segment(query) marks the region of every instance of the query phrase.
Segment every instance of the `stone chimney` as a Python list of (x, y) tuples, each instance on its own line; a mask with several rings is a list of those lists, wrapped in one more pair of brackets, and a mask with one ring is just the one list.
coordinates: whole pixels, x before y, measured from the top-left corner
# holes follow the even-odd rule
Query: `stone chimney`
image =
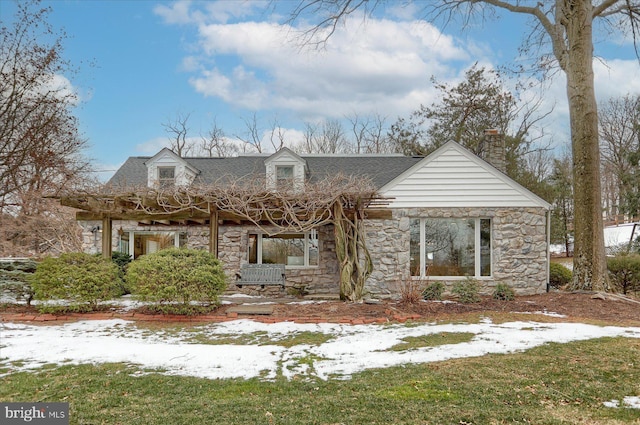
[(506, 173), (506, 159), (505, 136), (496, 129), (487, 129), (484, 133), (483, 148), (481, 153), (481, 157), (501, 172)]

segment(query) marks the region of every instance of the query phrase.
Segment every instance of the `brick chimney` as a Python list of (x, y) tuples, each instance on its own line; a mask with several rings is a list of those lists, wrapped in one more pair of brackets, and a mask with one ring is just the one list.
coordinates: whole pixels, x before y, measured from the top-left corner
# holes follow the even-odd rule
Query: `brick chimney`
[(483, 148), (481, 154), (482, 158), (500, 171), (506, 174), (506, 167), (505, 136), (496, 129), (486, 129), (484, 132)]

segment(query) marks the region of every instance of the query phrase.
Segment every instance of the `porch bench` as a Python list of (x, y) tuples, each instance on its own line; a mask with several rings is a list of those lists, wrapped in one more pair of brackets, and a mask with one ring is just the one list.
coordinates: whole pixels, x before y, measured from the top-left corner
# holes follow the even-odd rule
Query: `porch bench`
[(236, 273), (236, 286), (240, 288), (246, 285), (260, 285), (263, 290), (265, 286), (272, 286), (279, 285), (283, 290), (285, 286), (285, 264), (243, 264), (241, 267), (240, 273)]

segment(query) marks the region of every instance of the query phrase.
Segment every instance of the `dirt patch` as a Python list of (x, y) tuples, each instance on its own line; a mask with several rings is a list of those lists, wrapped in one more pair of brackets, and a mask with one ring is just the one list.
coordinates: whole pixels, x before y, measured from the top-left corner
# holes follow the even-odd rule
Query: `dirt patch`
[[(392, 319), (396, 317), (403, 317), (415, 318), (419, 316), (421, 320), (456, 320), (457, 316), (481, 315), (483, 314), (540, 313), (556, 320), (600, 322), (616, 325), (640, 325), (640, 303), (631, 301), (594, 298), (594, 294), (580, 293), (552, 292), (538, 295), (517, 297), (514, 301), (501, 301), (488, 297), (482, 297), (481, 303), (465, 304), (454, 302), (421, 302), (413, 304), (404, 304), (399, 302), (387, 301), (376, 304), (356, 304), (333, 301), (309, 304), (296, 302), (276, 305), (273, 316), (288, 317), (302, 317), (321, 318), (332, 321), (344, 317), (360, 317), (367, 318), (386, 317)], [(558, 314), (566, 317), (554, 317)]]
[[(438, 302), (429, 302), (421, 301), (412, 305), (395, 301), (381, 301), (375, 304), (359, 303), (355, 304), (338, 301), (324, 301), (314, 302), (297, 299), (279, 300), (273, 304), (268, 304), (274, 308), (268, 316), (262, 315), (239, 314), (233, 311), (237, 304), (223, 305), (206, 316), (191, 316), (159, 315), (147, 316), (159, 321), (213, 321), (234, 318), (249, 318), (262, 321), (274, 321), (364, 323), (402, 322), (407, 320), (428, 321), (472, 321), (488, 315), (495, 321), (506, 320), (564, 321), (627, 326), (640, 326), (640, 301), (615, 297), (601, 297), (597, 294), (585, 293), (552, 292), (538, 295), (517, 297), (514, 301), (501, 301), (488, 297), (482, 297), (480, 303), (464, 304), (452, 301)], [(15, 315), (38, 315), (36, 308), (24, 305), (6, 304), (0, 306), (0, 320), (22, 320)], [(145, 307), (135, 310), (130, 310), (125, 313), (115, 308), (111, 309), (111, 316), (144, 320)], [(66, 319), (93, 319), (103, 318), (105, 311), (78, 315)], [(49, 319), (54, 320), (53, 315), (47, 315)]]

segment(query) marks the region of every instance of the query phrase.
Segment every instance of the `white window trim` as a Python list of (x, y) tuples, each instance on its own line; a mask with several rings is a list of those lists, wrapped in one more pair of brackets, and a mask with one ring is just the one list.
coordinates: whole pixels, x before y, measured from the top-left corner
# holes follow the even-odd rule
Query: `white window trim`
[[(488, 217), (460, 217), (462, 219), (475, 219), (474, 227), (475, 237), (474, 244), (474, 271), (475, 275), (469, 277), (479, 280), (488, 280), (493, 279), (493, 249), (490, 249), (490, 265), (491, 272), (489, 276), (481, 276), (481, 231), (480, 220), (490, 220), (491, 224), (493, 221)], [(420, 218), (420, 269), (421, 273), (420, 276), (410, 276), (415, 279), (423, 279), (427, 276), (425, 272), (426, 268), (426, 257), (425, 253), (426, 241), (426, 229), (425, 222), (428, 218)], [(466, 276), (429, 276), (430, 278), (440, 280), (449, 280), (453, 281), (466, 279)], [(491, 247), (493, 247), (493, 223), (490, 227), (490, 235)], [(453, 219), (458, 217), (448, 217)]]
[[(301, 232), (286, 233), (289, 234), (300, 234), (304, 235), (304, 265), (285, 265), (285, 269), (299, 269), (318, 268), (320, 261), (320, 242), (317, 236), (317, 230), (312, 230), (309, 232)], [(310, 244), (311, 236), (315, 236), (315, 237), (318, 242), (318, 265), (309, 265), (310, 256), (309, 258)], [(256, 255), (256, 264), (262, 264), (262, 242), (264, 234), (262, 233), (252, 233), (257, 235), (257, 239), (256, 246), (257, 244)]]
[(271, 190), (278, 190), (278, 182), (277, 169), (291, 167), (293, 172), (292, 179), (292, 187), (294, 191), (301, 191), (304, 187), (304, 165), (292, 160), (285, 161), (276, 161), (270, 164), (267, 168), (267, 188)]

